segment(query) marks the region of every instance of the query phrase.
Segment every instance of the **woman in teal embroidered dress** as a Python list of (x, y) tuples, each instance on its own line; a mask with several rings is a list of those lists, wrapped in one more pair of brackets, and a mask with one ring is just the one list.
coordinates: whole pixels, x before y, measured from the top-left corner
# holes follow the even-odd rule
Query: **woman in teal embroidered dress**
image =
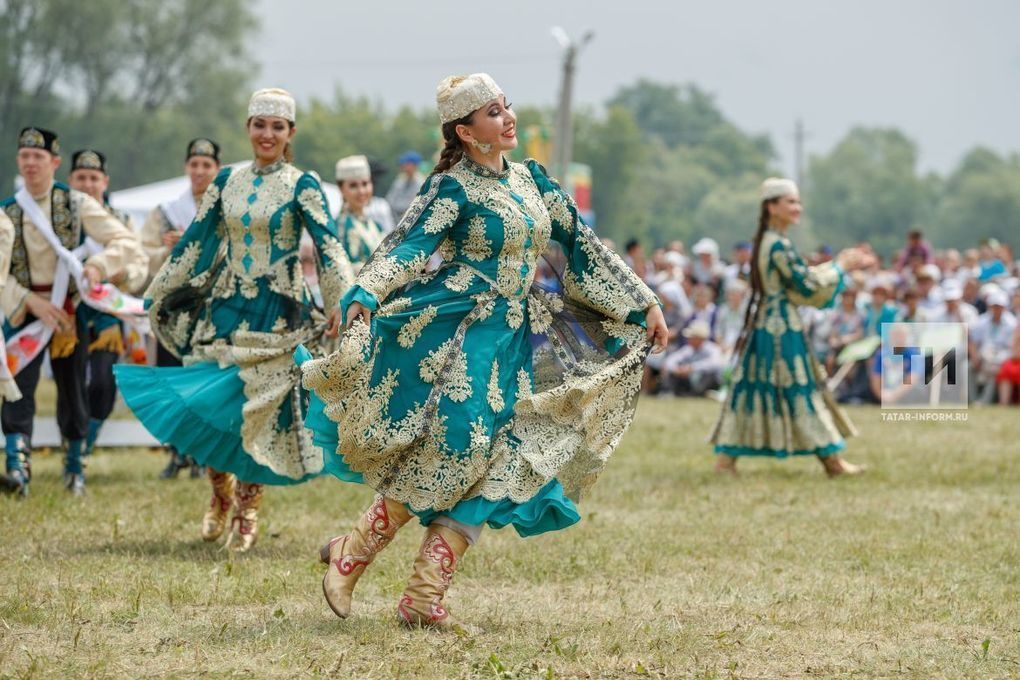
[[(153, 329), (163, 345), (184, 359), (184, 367), (117, 366), (118, 383), (128, 404), (153, 435), (208, 467), (214, 493), (201, 527), (204, 540), (215, 540), (224, 533), (228, 511), (234, 506), (229, 546), (242, 552), (254, 545), (263, 484), (296, 484), (323, 472), (322, 452), (304, 428), (298, 372), (291, 357), (298, 344), (317, 350), (322, 335), (335, 334), (340, 321), (338, 301), (353, 277), (318, 180), (287, 162), (295, 115), (294, 99), (282, 89), (257, 91), (251, 99), (247, 126), (256, 161), (245, 168), (222, 170), (204, 194), (195, 219), (156, 276), (148, 292)], [(308, 231), (317, 249), (319, 282), (329, 318), (313, 305), (298, 256), (302, 228)]]
[[(517, 146), (515, 117), (496, 83), (486, 73), (445, 79), (436, 93), (446, 146), (437, 167), (395, 230), (373, 254), (342, 301), (348, 327), (337, 352), (324, 359), (304, 363), (304, 386), (313, 392), (307, 424), (326, 453), (326, 468), (341, 479), (369, 484), (381, 494), (349, 534), (333, 539), (319, 554), (328, 567), (322, 583), (328, 604), (341, 618), (349, 615), (353, 586), (369, 562), (415, 514), (427, 528), (411, 578), (397, 608), (404, 624), (445, 628), (455, 624), (441, 602), (459, 560), (485, 524), (495, 528), (512, 525), (525, 536), (564, 528), (580, 520), (575, 501), (595, 480), (630, 423), (650, 339), (662, 345), (667, 332), (654, 294), (579, 220), (576, 206), (536, 162), (510, 163), (502, 155)], [(538, 261), (552, 239), (566, 254), (562, 297), (533, 286)], [(427, 274), (424, 267), (436, 250), (444, 259), (441, 268)]]
[(801, 305), (830, 306), (840, 288), (844, 271), (868, 265), (866, 254), (856, 249), (843, 250), (834, 261), (810, 267), (805, 264), (785, 232), (800, 219), (801, 207), (798, 189), (791, 180), (770, 178), (762, 185), (760, 218), (751, 263), (752, 295), (738, 349), (731, 387), (711, 437), (717, 456), (716, 471), (735, 473), (738, 456), (765, 456), (782, 458), (792, 455), (816, 455), (830, 476), (859, 473), (861, 468), (842, 459), (840, 453), (845, 447), (845, 437), (856, 433), (853, 426), (826, 387), (827, 376), (806, 343), (797, 307)]
[(386, 234), (383, 227), (366, 215), (365, 210), (372, 198), (374, 189), (371, 174), (371, 168), (367, 157), (363, 155), (353, 155), (338, 160), (335, 169), (336, 180), (342, 196), (342, 206), (337, 217), (337, 224), (342, 243), (356, 275), (373, 251), (379, 246)]

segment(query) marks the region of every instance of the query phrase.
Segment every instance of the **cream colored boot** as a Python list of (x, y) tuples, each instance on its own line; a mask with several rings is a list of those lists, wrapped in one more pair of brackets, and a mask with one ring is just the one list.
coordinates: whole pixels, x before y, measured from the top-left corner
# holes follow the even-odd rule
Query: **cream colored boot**
[(409, 627), (424, 627), (447, 630), (462, 627), (443, 605), (443, 599), (452, 581), (453, 576), (469, 545), (468, 540), (460, 533), (446, 526), (432, 524), (427, 528), (424, 539), (414, 565), (414, 570), (400, 601), (397, 611), (400, 622)]
[(212, 496), (209, 507), (203, 518), (201, 532), (203, 540), (212, 542), (220, 538), (225, 530), (227, 517), (233, 501), (235, 486), (235, 478), (232, 474), (208, 468), (208, 475), (212, 488)]
[(345, 619), (350, 614), (353, 589), (361, 575), (377, 554), (387, 546), (400, 528), (413, 517), (403, 504), (379, 495), (356, 523), (350, 533), (333, 539), (320, 549), (320, 560), (329, 565), (322, 582), (323, 593), (328, 604), (337, 616)]

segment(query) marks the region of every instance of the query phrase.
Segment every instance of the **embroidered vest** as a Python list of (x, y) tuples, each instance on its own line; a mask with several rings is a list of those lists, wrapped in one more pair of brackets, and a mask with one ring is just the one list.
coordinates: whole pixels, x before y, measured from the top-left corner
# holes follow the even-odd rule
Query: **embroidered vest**
[[(72, 250), (82, 243), (82, 225), (72, 202), (71, 191), (66, 185), (55, 182), (51, 194), (51, 213), (50, 217), (54, 232), (66, 249)], [(12, 247), (10, 272), (21, 286), (29, 290), (32, 286), (29, 259), (23, 236), (23, 211), (13, 196), (0, 204), (14, 226), (14, 239)], [(68, 295), (73, 297), (77, 292), (73, 281), (69, 284)]]

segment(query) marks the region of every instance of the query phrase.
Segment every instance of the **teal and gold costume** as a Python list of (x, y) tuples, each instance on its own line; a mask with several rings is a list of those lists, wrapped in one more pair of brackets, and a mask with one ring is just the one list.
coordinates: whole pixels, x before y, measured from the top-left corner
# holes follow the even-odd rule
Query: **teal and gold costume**
[(830, 456), (845, 448), (845, 437), (855, 434), (854, 427), (827, 389), (825, 370), (814, 357), (805, 338), (797, 308), (800, 304), (821, 307), (831, 304), (841, 287), (842, 271), (833, 261), (809, 268), (799, 255), (788, 237), (771, 229), (764, 232), (760, 246), (758, 264), (762, 279), (763, 291), (742, 351), (733, 372), (731, 388), (711, 438), (717, 453), (735, 457), (749, 455), (779, 457), (794, 455)]
[(153, 330), (162, 344), (185, 361), (185, 367), (117, 366), (119, 388), (130, 407), (155, 437), (216, 470), (235, 474), (239, 481), (252, 484), (294, 484), (321, 473), (322, 455), (302, 426), (302, 407), (298, 389), (299, 374), (290, 357), (299, 343), (316, 350), (327, 318), (314, 306), (297, 256), (302, 227), (308, 231), (317, 249), (319, 280), (327, 310), (334, 309), (353, 276), (317, 178), (281, 160), (268, 166), (222, 170), (205, 193), (195, 219), (147, 291)]
[(379, 224), (367, 217), (357, 217), (347, 211), (341, 211), (337, 219), (338, 226), (344, 248), (356, 274), (387, 235)]
[[(465, 525), (512, 526), (526, 536), (564, 528), (580, 520), (575, 502), (594, 482), (631, 422), (648, 344), (643, 326), (645, 310), (657, 302), (650, 289), (580, 220), (574, 202), (536, 162), (508, 163), (499, 174), (464, 157), (450, 171), (430, 176), (394, 233), (377, 249), (342, 300), (341, 310), (356, 302), (373, 311), (370, 328), (358, 321), (347, 331), (337, 353), (303, 364), (304, 385), (313, 392), (307, 422), (326, 455), (325, 468), (341, 479), (368, 484), (385, 497), (387, 505), (404, 504), (426, 525), (443, 516)], [(551, 240), (564, 252), (563, 295), (548, 292), (533, 284), (538, 264)], [(445, 263), (435, 272), (425, 272), (425, 264), (437, 249)]]

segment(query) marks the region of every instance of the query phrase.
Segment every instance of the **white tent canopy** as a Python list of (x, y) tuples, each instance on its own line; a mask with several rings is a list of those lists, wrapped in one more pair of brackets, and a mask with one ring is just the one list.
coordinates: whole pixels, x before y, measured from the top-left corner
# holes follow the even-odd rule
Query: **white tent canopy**
[[(136, 228), (140, 229), (148, 215), (159, 204), (174, 200), (189, 190), (190, 183), (187, 176), (182, 176), (112, 192), (110, 196), (110, 202), (112, 206), (129, 214), (133, 220)], [(340, 192), (336, 185), (328, 182), (321, 184), (330, 206), (331, 213), (335, 215), (339, 210), (341, 202)], [(235, 169), (249, 165), (251, 161), (244, 161), (229, 166)]]

